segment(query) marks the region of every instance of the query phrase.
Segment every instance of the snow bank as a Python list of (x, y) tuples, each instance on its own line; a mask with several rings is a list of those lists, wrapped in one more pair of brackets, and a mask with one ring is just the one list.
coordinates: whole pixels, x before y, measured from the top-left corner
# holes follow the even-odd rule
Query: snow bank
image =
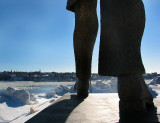
[(106, 81), (104, 80), (105, 81), (99, 80), (94, 84), (91, 85), (90, 90), (91, 93), (117, 93), (117, 78), (113, 77), (112, 76), (111, 80)]
[(65, 91), (71, 91), (68, 86), (62, 85), (59, 86)]
[[(91, 85), (89, 90), (91, 94), (92, 93), (115, 93), (119, 92), (117, 90), (117, 77), (112, 77), (111, 80), (99, 80), (95, 82), (92, 83), (95, 83)], [(55, 93), (58, 95), (62, 95), (61, 96), (66, 93), (70, 92), (71, 93), (77, 93), (74, 90), (74, 85), (70, 87), (69, 87), (65, 85), (59, 85), (61, 86), (57, 86), (52, 92), (54, 97)], [(160, 84), (160, 77), (157, 77), (155, 78), (148, 83), (150, 84), (147, 84), (150, 92), (151, 92), (154, 97), (156, 97), (158, 94), (154, 91), (153, 90), (150, 86), (151, 85), (153, 85)]]
[(149, 82), (148, 87), (149, 85), (149, 89), (154, 98), (154, 102), (157, 107), (157, 114), (160, 114), (160, 76), (154, 78)]
[(43, 109), (47, 107), (60, 97), (61, 96), (57, 96), (57, 95), (54, 91), (50, 91), (50, 92), (46, 94), (44, 93), (38, 94), (34, 94), (36, 95), (31, 94), (26, 90), (25, 89), (19, 90), (9, 87), (7, 89), (3, 91), (0, 95), (0, 123), (10, 123), (8, 122), (15, 123), (22, 123), (26, 121), (35, 115), (39, 112), (43, 110)]
[(96, 87), (105, 88), (106, 84), (103, 82), (99, 80), (99, 81), (96, 82)]
[(57, 98), (57, 95), (55, 91), (52, 91), (46, 94), (47, 99), (48, 98)]
[(54, 90), (56, 93), (60, 93), (63, 92), (63, 88), (59, 86), (54, 89)]
[[(89, 90), (91, 94), (92, 93), (117, 93), (117, 79), (116, 77), (112, 77), (111, 80), (105, 81), (107, 80), (99, 80), (95, 82), (92, 83), (96, 83), (91, 85)], [(74, 85), (70, 87), (63, 85), (59, 85), (61, 86), (57, 86), (53, 91), (57, 94), (60, 95), (64, 95), (62, 94), (70, 92), (72, 93), (76, 93), (74, 90)]]
[(25, 104), (31, 104), (35, 102), (36, 101), (36, 97), (35, 99), (34, 95), (31, 94), (26, 90), (25, 89), (19, 90), (14, 89), (14, 88), (9, 87), (1, 93), (1, 98), (4, 99), (8, 100), (12, 100)]
[(63, 85), (59, 85), (61, 86), (57, 86), (54, 90), (54, 92), (58, 94), (68, 92), (72, 92), (73, 91), (73, 87), (69, 88), (70, 87)]
[[(43, 94), (37, 94), (35, 95), (37, 98), (37, 103), (29, 105), (23, 105), (16, 107), (13, 106), (13, 107), (7, 103), (6, 102), (0, 103), (0, 123), (23, 123), (27, 121), (29, 119), (37, 114), (44, 109), (50, 105), (59, 98), (47, 98), (40, 96)], [(34, 112), (31, 112), (31, 108), (35, 109), (34, 110)], [(16, 103), (15, 101), (14, 103)]]

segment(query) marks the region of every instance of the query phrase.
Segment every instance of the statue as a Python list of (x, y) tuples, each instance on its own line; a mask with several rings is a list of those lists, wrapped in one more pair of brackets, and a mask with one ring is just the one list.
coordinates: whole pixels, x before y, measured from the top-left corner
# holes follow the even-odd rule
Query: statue
[[(141, 40), (143, 35), (145, 24), (145, 15), (144, 6), (142, 0), (100, 0), (101, 14), (101, 31), (100, 42), (98, 74), (105, 76), (114, 76), (118, 77), (118, 94), (120, 99), (119, 106), (120, 112), (144, 112), (150, 107), (154, 107), (153, 98), (146, 85), (142, 75), (145, 71), (141, 58), (140, 48), (141, 46)], [(88, 96), (89, 82), (91, 75), (91, 68), (92, 54), (97, 34), (98, 28), (98, 22), (96, 10), (97, 6), (97, 0), (68, 0), (67, 5), (67, 9), (75, 13), (75, 18), (74, 43), (74, 48), (76, 68), (76, 75), (78, 79), (74, 87), (77, 89), (77, 95), (84, 98)]]

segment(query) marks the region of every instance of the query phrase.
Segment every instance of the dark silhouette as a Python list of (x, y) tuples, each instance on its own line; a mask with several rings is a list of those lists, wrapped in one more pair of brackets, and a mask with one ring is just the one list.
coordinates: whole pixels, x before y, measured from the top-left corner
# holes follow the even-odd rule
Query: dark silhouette
[[(118, 76), (118, 92), (120, 100), (119, 105), (120, 112), (128, 112), (126, 113), (135, 112), (146, 112), (148, 107), (149, 106), (154, 107), (153, 98), (148, 89), (142, 77), (145, 71), (141, 58), (140, 48), (141, 46), (141, 40), (143, 35), (145, 24), (145, 15), (144, 6), (141, 0), (100, 0), (101, 14), (101, 31), (100, 44), (99, 59), (99, 63), (98, 74), (105, 76)], [(96, 10), (97, 4), (97, 0), (68, 0), (67, 9), (75, 13), (75, 18), (74, 43), (74, 48), (76, 67), (76, 75), (78, 79), (75, 85), (75, 89), (77, 90), (77, 95), (84, 98), (88, 96), (89, 82), (91, 75), (91, 68), (92, 54), (97, 34), (98, 28), (98, 22)]]
[(149, 110), (145, 113), (141, 113), (130, 115), (125, 114), (121, 113), (120, 116), (119, 123), (158, 123), (159, 121), (158, 117), (157, 116), (157, 108), (156, 107), (151, 110)]
[[(99, 59), (99, 67), (98, 74), (105, 76), (118, 76), (118, 94), (120, 99), (119, 106), (120, 117), (119, 121), (120, 123), (129, 122), (158, 122), (157, 110), (154, 106), (153, 102), (153, 98), (148, 89), (141, 74), (145, 73), (144, 67), (141, 58), (140, 50), (141, 42), (142, 37), (145, 25), (145, 13), (143, 4), (141, 0), (101, 0), (101, 31)], [(68, 122), (77, 122), (76, 117), (80, 118), (79, 122), (85, 122), (85, 116), (86, 107), (90, 106), (91, 96), (85, 100), (84, 98), (88, 97), (89, 80), (91, 76), (91, 68), (92, 54), (94, 45), (96, 38), (98, 27), (98, 23), (96, 11), (97, 4), (97, 0), (68, 0), (67, 5), (67, 9), (75, 13), (75, 20), (74, 43), (74, 47), (76, 66), (76, 75), (78, 79), (75, 85), (75, 89), (77, 90), (77, 96), (68, 94), (64, 96), (57, 101), (52, 105), (45, 109), (40, 113), (28, 121), (27, 123), (41, 123), (48, 122), (46, 123), (56, 122), (54, 123), (61, 122), (61, 123)], [(82, 112), (79, 113), (74, 109), (78, 109)], [(98, 113), (94, 109), (92, 113)], [(93, 104), (90, 108), (94, 108)], [(81, 102), (84, 107), (81, 107)]]

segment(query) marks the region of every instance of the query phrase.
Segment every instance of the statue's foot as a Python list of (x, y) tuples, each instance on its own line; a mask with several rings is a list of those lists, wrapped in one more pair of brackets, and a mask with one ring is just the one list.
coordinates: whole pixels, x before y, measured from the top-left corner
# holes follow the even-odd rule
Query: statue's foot
[(119, 103), (119, 108), (120, 112), (129, 113), (145, 112), (150, 108), (154, 107), (153, 98), (153, 97), (149, 91), (147, 85), (146, 85), (144, 80), (142, 76), (143, 75), (127, 75), (123, 76), (119, 76), (118, 79), (118, 92), (120, 100)]
[(84, 98), (88, 97), (89, 83), (89, 81), (87, 81), (77, 80), (74, 86), (74, 90), (77, 91), (77, 96), (83, 98)]
[(119, 103), (119, 107), (120, 113), (134, 114), (139, 113), (144, 113), (153, 108), (154, 108), (154, 104), (153, 101), (151, 101), (147, 99), (144, 99), (140, 100), (132, 101), (132, 102), (120, 100)]

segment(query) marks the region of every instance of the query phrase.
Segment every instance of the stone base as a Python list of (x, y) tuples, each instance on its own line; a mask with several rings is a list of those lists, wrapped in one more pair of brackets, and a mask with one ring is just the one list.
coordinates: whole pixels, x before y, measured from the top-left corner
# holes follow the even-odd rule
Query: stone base
[(116, 93), (110, 93), (106, 94), (91, 94), (85, 99), (80, 99), (75, 95), (77, 94), (66, 94), (51, 105), (35, 116), (26, 122), (27, 123), (76, 123), (104, 123), (123, 122), (139, 122), (137, 121), (144, 122), (158, 122), (157, 110), (155, 107), (155, 109), (144, 114), (138, 115), (138, 116), (135, 114), (131, 116), (122, 115), (124, 116), (119, 116), (119, 110), (118, 105), (119, 101), (118, 94)]

